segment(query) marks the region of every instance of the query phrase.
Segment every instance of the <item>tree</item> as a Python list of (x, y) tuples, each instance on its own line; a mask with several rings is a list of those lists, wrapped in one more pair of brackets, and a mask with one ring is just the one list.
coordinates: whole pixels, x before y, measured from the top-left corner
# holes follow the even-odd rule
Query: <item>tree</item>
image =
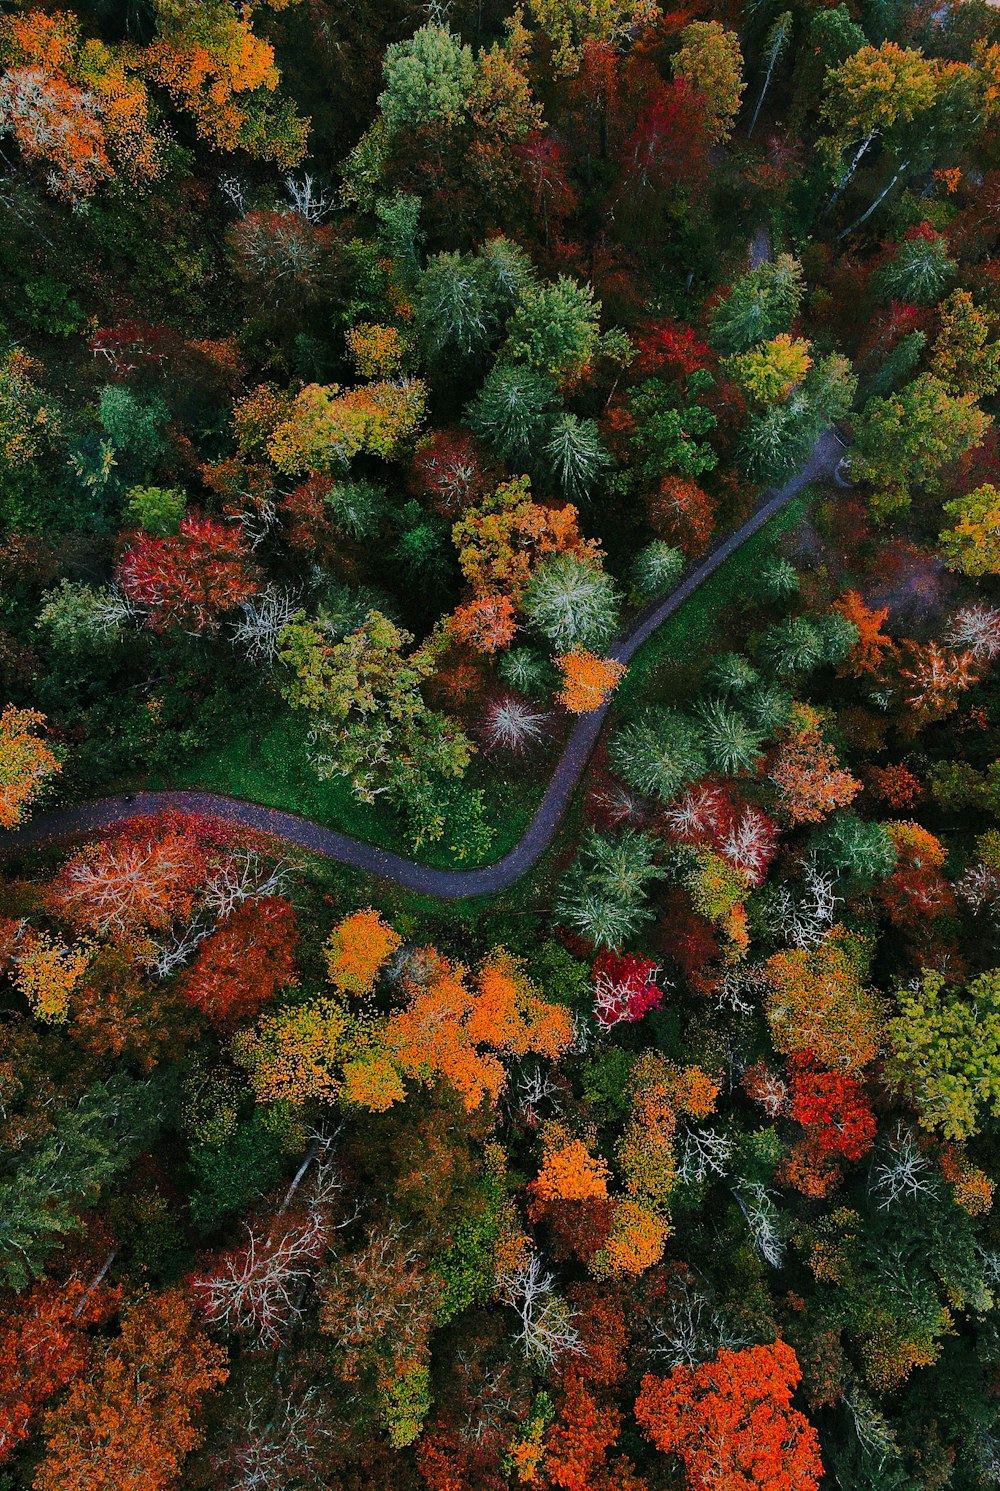
[(933, 641), (923, 644), (911, 641), (904, 644), (908, 667), (900, 668), (900, 680), (903, 686), (904, 701), (910, 712), (907, 722), (908, 728), (918, 728), (923, 723), (942, 718), (957, 707), (959, 695), (979, 680), (980, 666), (971, 652), (957, 653), (949, 649), (942, 649)]
[(707, 374), (693, 376), (683, 393), (659, 378), (645, 379), (628, 395), (626, 406), (626, 431), (636, 473), (643, 482), (651, 483), (662, 479), (676, 481), (694, 477), (717, 466), (718, 456), (708, 443), (694, 438), (708, 433), (718, 423), (715, 414), (694, 398), (706, 385)]
[(614, 634), (618, 618), (617, 594), (613, 581), (589, 554), (578, 555), (571, 552), (545, 557), (535, 568), (524, 593), (523, 606), (528, 618), (554, 648), (562, 652), (606, 647)]
[(890, 508), (908, 505), (911, 487), (919, 486), (932, 495), (940, 489), (942, 468), (979, 444), (988, 426), (988, 419), (969, 396), (954, 398), (940, 379), (931, 373), (924, 373), (894, 396), (870, 399), (854, 423), (855, 442), (851, 463), (856, 476), (878, 488), (879, 502)]
[(277, 420), (267, 445), (268, 453), (280, 472), (290, 475), (302, 472), (328, 474), (345, 471), (350, 460), (363, 451), (390, 460), (402, 454), (416, 435), (424, 418), (428, 394), (427, 385), (420, 379), (407, 378), (379, 380), (345, 391), (337, 385), (308, 384), (297, 394), (286, 416)]
[(195, 1322), (193, 1312), (179, 1288), (137, 1300), (122, 1313), (121, 1334), (96, 1353), (92, 1365), (74, 1381), (65, 1400), (45, 1416), (46, 1453), (33, 1482), (38, 1491), (167, 1491), (179, 1474), (186, 1456), (202, 1440), (198, 1420), (204, 1397), (225, 1382), (228, 1373), (225, 1350), (211, 1342)]
[(833, 201), (840, 197), (876, 139), (882, 138), (890, 148), (898, 148), (905, 127), (928, 112), (935, 102), (937, 87), (935, 65), (915, 50), (905, 50), (890, 40), (879, 46), (863, 46), (826, 72), (820, 114), (828, 130), (820, 139), (820, 147), (836, 176), (837, 186)]
[(658, 12), (652, 0), (568, 0), (531, 0), (531, 7), (541, 29), (552, 45), (557, 75), (570, 76), (578, 71), (587, 48), (609, 43), (618, 44), (654, 20)]
[(833, 747), (821, 736), (819, 715), (810, 706), (796, 705), (792, 718), (782, 732), (783, 737), (774, 755), (769, 775), (777, 790), (780, 807), (791, 823), (819, 822), (835, 808), (848, 806), (862, 785), (839, 764)]
[(119, 568), (120, 583), (127, 600), (145, 616), (147, 626), (160, 633), (176, 627), (196, 634), (218, 631), (221, 617), (240, 606), (258, 587), (250, 567), (243, 539), (238, 529), (194, 516), (182, 519), (175, 539), (141, 535), (123, 555)]
[(655, 532), (675, 543), (683, 556), (692, 558), (704, 550), (712, 534), (714, 523), (715, 505), (707, 493), (692, 480), (682, 476), (666, 475), (661, 478), (647, 505), (649, 522)]
[(772, 24), (765, 38), (763, 55), (762, 59), (765, 63), (765, 75), (759, 96), (747, 132), (749, 138), (752, 134), (776, 69), (787, 51), (792, 35), (794, 24), (794, 17), (792, 12), (787, 11), (780, 14)]
[(38, 735), (46, 723), (44, 715), (32, 709), (20, 709), (9, 703), (0, 715), (0, 825), (5, 829), (15, 828), (26, 820), (30, 806), (48, 790), (53, 778), (62, 770), (62, 764), (57, 754)]
[(783, 402), (802, 379), (811, 365), (810, 344), (801, 338), (794, 339), (787, 333), (783, 333), (769, 341), (759, 344), (744, 354), (727, 360), (727, 369), (746, 394), (757, 403), (767, 405)]
[(105, 1082), (94, 1082), (74, 1106), (64, 1107), (54, 1119), (49, 1132), (22, 1157), (15, 1171), (0, 1183), (0, 1280), (18, 1290), (41, 1272), (63, 1236), (83, 1230), (86, 1224), (81, 1212), (95, 1205), (104, 1187), (113, 1180), (152, 1136), (160, 1121), (160, 1089), (156, 1083), (137, 1082), (120, 1072)]
[(969, 291), (957, 288), (939, 306), (940, 330), (931, 350), (930, 370), (944, 382), (950, 392), (957, 396), (970, 396), (978, 400), (995, 394), (1000, 386), (1000, 342), (988, 340), (996, 322), (986, 310), (977, 307)]
[(85, 1367), (88, 1355), (86, 1329), (104, 1318), (114, 1297), (98, 1285), (88, 1286), (76, 1275), (64, 1283), (48, 1279), (38, 1281), (0, 1321), (0, 1461), (7, 1459), (30, 1431), (32, 1421), (48, 1400), (71, 1383)]
[(275, 105), (272, 98), (279, 81), (272, 45), (252, 32), (250, 9), (236, 13), (220, 0), (208, 0), (194, 9), (179, 0), (154, 0), (158, 35), (145, 52), (144, 63), (153, 77), (192, 115), (198, 134), (218, 150), (244, 149), (256, 158), (294, 168), (305, 154), (309, 122), (297, 115), (293, 106), (284, 99)]
[(655, 540), (639, 550), (633, 561), (630, 573), (631, 580), (642, 601), (648, 601), (669, 593), (679, 579), (684, 567), (684, 557), (682, 553), (661, 540)]
[(289, 669), (280, 689), (292, 708), (306, 710), (313, 721), (312, 761), (320, 777), (346, 776), (359, 799), (372, 803), (382, 793), (399, 800), (434, 774), (460, 778), (474, 749), (459, 728), (445, 716), (429, 709), (419, 687), (435, 668), (434, 659), (424, 650), (404, 653), (413, 635), (397, 627), (378, 611), (370, 611), (363, 624), (338, 643), (330, 644), (322, 632), (300, 612), (279, 637), (279, 656)]
[(498, 361), (491, 369), (475, 399), (467, 406), (464, 416), (474, 433), (492, 447), (501, 460), (514, 470), (528, 466), (542, 443), (544, 434), (549, 426), (548, 410), (556, 398), (556, 386), (549, 376), (524, 366)]
[(297, 938), (293, 908), (288, 901), (275, 896), (246, 901), (231, 912), (201, 944), (189, 969), (185, 972), (181, 985), (184, 998), (224, 1030), (256, 1017), (278, 992), (296, 983), (295, 953)]
[(177, 535), (186, 505), (186, 495), (181, 489), (137, 486), (129, 490), (126, 505), (126, 510), (130, 518), (147, 533), (160, 538)]
[(744, 353), (756, 344), (788, 332), (804, 293), (804, 281), (801, 266), (791, 255), (783, 254), (758, 266), (733, 284), (727, 296), (716, 304), (711, 313), (711, 333), (713, 342), (720, 352), (731, 356)]
[(752, 770), (762, 751), (764, 732), (742, 713), (719, 700), (708, 700), (700, 705), (698, 711), (709, 762), (713, 768), (728, 775), (735, 775)]
[(507, 339), (502, 350), (503, 357), (526, 364), (529, 368), (550, 378), (559, 386), (575, 383), (588, 368), (600, 349), (599, 323), (601, 308), (590, 285), (584, 285), (561, 275), (557, 281), (530, 283), (522, 289), (507, 327)]
[(953, 526), (939, 534), (939, 545), (949, 567), (975, 577), (1000, 573), (1000, 490), (989, 484), (985, 484), (944, 505), (944, 512), (954, 521)]
[(889, 1023), (887, 1031), (892, 1053), (888, 1066), (890, 1076), (901, 1084), (915, 1106), (921, 1127), (939, 1130), (946, 1138), (959, 1140), (973, 1136), (983, 1125), (987, 1114), (1000, 1113), (1000, 976), (995, 969), (979, 975), (968, 983), (963, 993), (949, 986), (943, 974), (925, 969), (918, 985), (897, 990), (898, 1013)]
[(701, 723), (673, 710), (658, 708), (648, 710), (637, 720), (617, 730), (612, 737), (609, 756), (613, 767), (631, 786), (648, 795), (654, 794), (666, 802), (678, 795), (682, 789), (705, 774), (708, 762), (704, 728)]
[(572, 413), (554, 415), (542, 452), (546, 470), (567, 499), (576, 500), (589, 496), (594, 486), (612, 462), (600, 439), (596, 422), (592, 420), (582, 420)]
[(660, 970), (652, 960), (636, 954), (604, 951), (595, 960), (592, 971), (594, 999), (594, 1012), (599, 1024), (607, 1028), (624, 1021), (635, 1023), (652, 1009), (658, 1008), (662, 1003), (664, 991), (656, 981)]
[(323, 949), (330, 980), (339, 991), (360, 996), (371, 993), (380, 969), (401, 944), (402, 938), (370, 907), (346, 916), (331, 933)]
[(60, 1023), (66, 1020), (69, 1008), (69, 997), (89, 964), (92, 950), (85, 946), (70, 949), (60, 938), (53, 939), (45, 930), (37, 933), (27, 927), (18, 940), (18, 948), (13, 958), (12, 980), (28, 1002), (37, 1019), (50, 1023)]
[(485, 748), (489, 750), (504, 749), (516, 755), (523, 755), (547, 737), (552, 716), (549, 712), (537, 709), (531, 704), (511, 694), (503, 694), (488, 706), (481, 728), (481, 735)]
[[(892, 258), (877, 275), (878, 288), (884, 296), (906, 304), (931, 305), (940, 299), (948, 282), (955, 274), (958, 265), (948, 257), (946, 239), (925, 223), (908, 231)], [(966, 387), (956, 390), (963, 395), (971, 397), (971, 389)]]
[(556, 697), (566, 710), (575, 714), (586, 714), (603, 707), (626, 673), (626, 667), (613, 659), (604, 658), (584, 649), (577, 648), (555, 660), (562, 672), (562, 683)]
[(881, 632), (881, 628), (888, 616), (888, 608), (875, 610), (867, 607), (857, 591), (849, 590), (832, 605), (832, 611), (841, 616), (854, 627), (856, 635), (850, 649), (838, 668), (838, 675), (860, 678), (877, 673), (893, 647), (892, 640)]
[(427, 23), (406, 40), (392, 43), (386, 48), (383, 60), (385, 91), (379, 96), (378, 105), (390, 134), (404, 127), (436, 124), (451, 127), (461, 121), (467, 111), (474, 78), (474, 64), (472, 50), (445, 26)]
[(809, 1055), (831, 1071), (859, 1071), (874, 1059), (880, 1047), (880, 1001), (865, 985), (870, 955), (862, 938), (835, 926), (811, 949), (796, 948), (773, 954), (763, 966), (768, 988), (765, 1010), (775, 1047), (783, 1053)]
[(416, 307), (417, 325), (423, 347), (431, 360), (468, 359), (484, 352), (500, 326), (504, 300), (498, 295), (494, 277), (482, 256), (446, 252), (431, 256), (419, 280)]
[(514, 604), (510, 597), (495, 593), (486, 593), (458, 607), (446, 623), (449, 632), (459, 641), (482, 653), (493, 654), (509, 645), (517, 631)]
[(600, 836), (591, 829), (584, 839), (579, 853), (560, 885), (554, 910), (561, 921), (600, 948), (620, 949), (653, 914), (646, 903), (649, 884), (665, 874), (655, 863), (655, 845), (648, 835), (630, 829), (611, 837)]
[(681, 47), (673, 59), (673, 71), (703, 97), (708, 134), (713, 145), (722, 144), (728, 139), (739, 108), (744, 88), (742, 77), (743, 60), (737, 35), (725, 29), (719, 22), (691, 22), (681, 33)]
[(644, 1376), (635, 1410), (638, 1424), (658, 1449), (681, 1458), (691, 1484), (701, 1491), (816, 1491), (823, 1472), (816, 1433), (805, 1417), (791, 1406), (792, 1394), (802, 1377), (796, 1353), (780, 1339), (772, 1345), (750, 1347), (737, 1352), (722, 1348), (715, 1359), (698, 1366), (677, 1366), (665, 1377)]

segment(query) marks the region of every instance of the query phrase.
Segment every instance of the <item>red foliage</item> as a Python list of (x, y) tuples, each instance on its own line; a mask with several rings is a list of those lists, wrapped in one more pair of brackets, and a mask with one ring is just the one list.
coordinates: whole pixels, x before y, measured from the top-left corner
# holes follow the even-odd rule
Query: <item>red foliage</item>
[(691, 328), (668, 317), (645, 323), (639, 330), (635, 339), (636, 353), (629, 370), (634, 376), (645, 377), (653, 376), (684, 379), (695, 371), (708, 367), (714, 359), (710, 345)]
[(819, 1150), (854, 1161), (862, 1158), (872, 1147), (876, 1130), (874, 1113), (860, 1083), (850, 1075), (824, 1071), (807, 1055), (795, 1055), (788, 1062), (791, 1096), (791, 1117), (813, 1131)]
[(676, 78), (669, 83), (658, 81), (640, 111), (636, 125), (623, 150), (623, 197), (634, 200), (650, 190), (673, 191), (707, 175), (711, 142), (705, 128), (704, 100), (684, 79)]
[(659, 969), (653, 960), (631, 953), (621, 954), (606, 950), (599, 955), (592, 968), (596, 1019), (605, 1029), (622, 1021), (636, 1022), (650, 1010), (662, 1005), (663, 991), (655, 983)]
[(277, 896), (247, 902), (235, 909), (203, 943), (182, 982), (182, 993), (189, 1003), (202, 1010), (214, 1024), (226, 1029), (255, 1018), (279, 991), (295, 981), (295, 951), (297, 935), (292, 904)]
[(485, 493), (493, 474), (487, 457), (471, 433), (461, 428), (450, 428), (436, 431), (420, 445), (413, 458), (409, 473), (409, 485), (412, 491), (443, 516), (453, 519), (478, 501)]
[(120, 562), (120, 583), (128, 600), (146, 612), (147, 626), (160, 633), (176, 627), (195, 633), (217, 630), (221, 616), (237, 607), (258, 588), (250, 570), (241, 531), (206, 518), (188, 517), (181, 522), (179, 535), (166, 539), (139, 534)]
[(595, 1491), (595, 1486), (604, 1484), (603, 1478), (596, 1480), (604, 1469), (606, 1454), (617, 1438), (622, 1416), (614, 1406), (601, 1407), (585, 1382), (582, 1374), (571, 1367), (566, 1373), (556, 1419), (547, 1432), (545, 1443), (545, 1472), (552, 1485), (564, 1491)]
[(90, 342), (90, 349), (95, 357), (102, 356), (108, 361), (113, 378), (123, 379), (136, 372), (156, 368), (166, 361), (174, 339), (169, 328), (151, 325), (142, 321), (128, 320), (113, 327), (97, 330)]
[(694, 557), (706, 547), (711, 537), (714, 525), (714, 505), (711, 498), (691, 479), (667, 473), (661, 480), (658, 489), (649, 499), (648, 512), (650, 525), (658, 536), (680, 547), (688, 558)]
[(107, 1292), (97, 1288), (88, 1295), (81, 1280), (75, 1278), (63, 1285), (49, 1279), (39, 1280), (26, 1295), (19, 1298), (10, 1313), (0, 1320), (0, 1462), (7, 1458), (28, 1433), (33, 1416), (80, 1372), (88, 1357), (88, 1343), (83, 1330), (106, 1314), (111, 1300)]
[(919, 778), (904, 764), (896, 763), (881, 767), (873, 766), (865, 769), (863, 774), (866, 787), (875, 797), (897, 810), (910, 807), (922, 796), (923, 788)]

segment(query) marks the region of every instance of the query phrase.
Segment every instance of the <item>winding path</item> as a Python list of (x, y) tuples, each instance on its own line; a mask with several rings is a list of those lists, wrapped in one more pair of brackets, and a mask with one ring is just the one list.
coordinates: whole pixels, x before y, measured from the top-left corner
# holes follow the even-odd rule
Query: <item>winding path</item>
[[(194, 791), (161, 791), (114, 797), (40, 814), (18, 830), (0, 832), (0, 855), (59, 839), (75, 837), (131, 819), (175, 810), (231, 821), (416, 891), (447, 899), (459, 899), (501, 892), (530, 870), (550, 846), (599, 735), (611, 702), (575, 722), (541, 803), (521, 840), (504, 858), (490, 865), (466, 870), (440, 869), (420, 864), (292, 814), (213, 793)], [(768, 491), (752, 516), (688, 571), (668, 597), (650, 603), (610, 649), (610, 656), (626, 664), (658, 627), (681, 607), (697, 588), (813, 479), (835, 473), (846, 446), (832, 429), (819, 438), (807, 462), (784, 486)]]

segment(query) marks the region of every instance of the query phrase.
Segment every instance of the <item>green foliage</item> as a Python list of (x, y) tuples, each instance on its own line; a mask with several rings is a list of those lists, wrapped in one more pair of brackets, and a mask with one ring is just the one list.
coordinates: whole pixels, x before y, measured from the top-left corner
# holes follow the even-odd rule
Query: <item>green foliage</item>
[[(646, 379), (629, 397), (629, 409), (635, 422), (631, 440), (634, 452), (632, 464), (639, 479), (647, 485), (655, 482), (668, 471), (692, 478), (715, 468), (719, 457), (708, 442), (694, 438), (706, 434), (716, 427), (717, 419), (714, 413), (694, 400), (678, 394), (674, 388), (657, 379)], [(704, 386), (703, 380), (692, 378), (687, 385), (693, 394)]]
[(524, 599), (525, 612), (531, 622), (549, 642), (556, 653), (562, 654), (577, 646), (597, 652), (604, 649), (615, 632), (618, 619), (617, 593), (613, 581), (591, 557), (566, 553), (550, 556), (542, 561), (531, 576)]
[(128, 518), (147, 533), (161, 538), (178, 533), (186, 504), (186, 494), (179, 489), (150, 486), (136, 486), (128, 492), (125, 509)]
[(544, 433), (549, 427), (548, 412), (556, 398), (556, 386), (549, 377), (530, 368), (500, 362), (492, 368), (478, 394), (465, 411), (465, 417), (475, 434), (491, 445), (501, 459), (513, 470), (522, 470), (532, 463), (533, 454), (542, 446)]
[(474, 76), (474, 63), (471, 49), (446, 27), (428, 23), (407, 40), (390, 44), (382, 60), (386, 88), (377, 101), (387, 128), (392, 133), (403, 127), (436, 124), (454, 126), (465, 114)]
[(649, 885), (665, 873), (655, 863), (656, 846), (651, 837), (635, 830), (626, 830), (614, 836), (603, 836), (591, 830), (585, 836), (578, 856), (561, 882), (555, 904), (555, 914), (561, 922), (599, 947), (620, 948), (634, 936), (642, 924), (655, 915), (646, 903)]
[(859, 885), (867, 888), (877, 881), (886, 879), (894, 870), (898, 856), (896, 845), (882, 824), (864, 821), (852, 813), (841, 811), (833, 814), (812, 839), (818, 860), (839, 876), (848, 877)]
[(917, 987), (900, 989), (897, 994), (899, 1013), (888, 1025), (892, 1054), (887, 1067), (892, 1078), (903, 1083), (916, 1108), (921, 1126), (939, 1130), (946, 1138), (963, 1139), (975, 1134), (984, 1124), (987, 1115), (1000, 1116), (1000, 970), (984, 973), (971, 980), (962, 993), (948, 986), (944, 974), (926, 969)]
[(538, 282), (524, 286), (507, 327), (507, 340), (502, 351), (505, 357), (520, 362), (562, 384), (578, 378), (599, 350), (600, 302), (595, 300), (593, 288), (561, 275), (556, 282)]
[(99, 416), (101, 424), (116, 450), (132, 458), (141, 469), (149, 469), (163, 452), (166, 443), (164, 429), (170, 414), (162, 398), (155, 396), (147, 402), (142, 402), (125, 385), (115, 384), (103, 388), (99, 400)]
[(674, 588), (684, 568), (684, 557), (682, 553), (661, 540), (655, 540), (639, 550), (632, 563), (630, 577), (635, 590), (642, 601), (648, 601), (668, 593)]
[(661, 708), (648, 710), (637, 720), (622, 727), (612, 735), (608, 753), (613, 768), (623, 779), (640, 792), (669, 800), (707, 771), (708, 759), (704, 728), (700, 723), (676, 711)]
[(717, 303), (711, 314), (711, 331), (713, 342), (721, 354), (732, 355), (746, 352), (753, 346), (789, 330), (800, 305), (804, 291), (804, 281), (801, 266), (791, 255), (783, 254), (773, 261), (767, 261), (734, 282), (727, 297)]
[(286, 1148), (280, 1137), (265, 1126), (258, 1111), (254, 1111), (249, 1118), (239, 1122), (220, 1144), (205, 1143), (192, 1147), (188, 1162), (191, 1175), (190, 1210), (195, 1225), (203, 1232), (210, 1232), (231, 1215), (246, 1212), (257, 1197), (268, 1192), (279, 1180), (289, 1164)]

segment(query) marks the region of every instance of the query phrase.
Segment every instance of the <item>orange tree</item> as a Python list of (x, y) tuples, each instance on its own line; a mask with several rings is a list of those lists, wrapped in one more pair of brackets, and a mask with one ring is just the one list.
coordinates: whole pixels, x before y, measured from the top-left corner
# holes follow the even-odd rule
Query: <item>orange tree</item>
[(0, 827), (10, 829), (23, 822), (29, 805), (43, 793), (53, 777), (62, 769), (56, 753), (37, 735), (46, 722), (44, 716), (37, 711), (8, 705), (0, 716)]

